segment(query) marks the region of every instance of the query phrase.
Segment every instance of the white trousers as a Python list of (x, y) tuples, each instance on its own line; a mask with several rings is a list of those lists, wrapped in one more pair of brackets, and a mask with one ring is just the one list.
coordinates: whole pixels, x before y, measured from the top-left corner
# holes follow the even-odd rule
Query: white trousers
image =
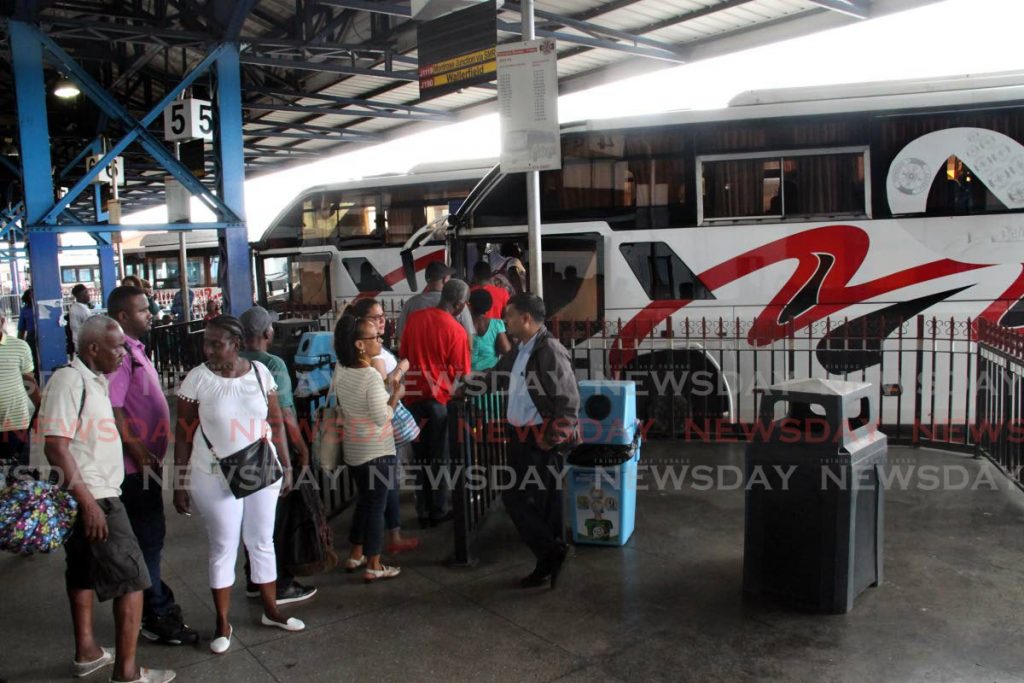
[(274, 537), (276, 511), (282, 480), (241, 499), (236, 499), (230, 491), (224, 478), (220, 473), (203, 472), (193, 467), (190, 478), (192, 499), (204, 520), (209, 542), (209, 579), (212, 590), (234, 586), (240, 536), (249, 552), (252, 582), (256, 584), (275, 582), (277, 577)]

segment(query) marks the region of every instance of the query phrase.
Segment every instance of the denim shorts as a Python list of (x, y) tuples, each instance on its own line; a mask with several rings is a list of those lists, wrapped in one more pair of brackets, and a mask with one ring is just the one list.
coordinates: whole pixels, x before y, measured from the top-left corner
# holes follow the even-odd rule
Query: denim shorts
[(99, 600), (103, 601), (144, 590), (151, 585), (147, 567), (123, 505), (118, 498), (104, 498), (96, 501), (105, 514), (108, 528), (108, 539), (103, 542), (91, 542), (86, 538), (83, 517), (79, 515), (65, 544), (66, 556), (66, 571), (65, 576), (67, 588), (75, 590), (94, 590)]

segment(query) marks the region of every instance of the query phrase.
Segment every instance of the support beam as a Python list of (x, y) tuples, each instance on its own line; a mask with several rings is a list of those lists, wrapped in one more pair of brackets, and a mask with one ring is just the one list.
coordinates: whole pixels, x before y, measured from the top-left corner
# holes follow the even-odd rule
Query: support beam
[(284, 58), (267, 57), (249, 53), (245, 53), (241, 57), (242, 64), (276, 68), (313, 71), (345, 75), (366, 76), (382, 78), (390, 80), (399, 80), (413, 82), (418, 81), (418, 75), (416, 71), (394, 71), (354, 67), (348, 64), (335, 61), (312, 61)]
[(223, 288), (226, 312), (238, 316), (252, 306), (253, 291), (247, 228), (245, 224), (244, 187), (244, 163), (241, 97), (241, 75), (238, 45), (230, 42), (219, 55), (216, 65), (216, 102), (218, 111), (216, 137), (216, 149), (220, 172), (218, 179), (220, 196), (244, 225), (219, 230), (220, 251), (223, 256), (221, 270), (225, 277)]
[(860, 19), (866, 19), (870, 18), (870, 0), (807, 0), (811, 3), (827, 9), (854, 17)]
[(112, 290), (119, 285), (114, 255), (114, 246), (109, 244), (100, 246), (97, 250), (99, 262), (101, 283), (102, 301), (97, 303), (105, 307), (107, 301)]
[[(46, 92), (43, 68), (43, 48), (33, 27), (21, 21), (10, 20), (8, 26), (15, 85), (26, 215), (26, 223), (32, 224), (39, 222), (51, 204), (53, 195), (50, 146), (47, 118)], [(46, 381), (53, 369), (67, 362), (64, 331), (60, 324), (63, 313), (58, 258), (58, 235), (29, 230), (27, 234), (34, 293), (34, 303), (41, 378)]]
[(403, 5), (365, 0), (319, 0), (319, 4), (329, 6), (336, 7), (409, 18), (411, 15), (411, 8), (407, 5)]
[[(682, 51), (676, 50), (671, 51), (663, 48), (653, 48), (636, 46), (601, 38), (571, 34), (562, 32), (537, 29), (534, 34), (538, 37), (553, 38), (559, 42), (580, 45), (593, 48), (598, 48), (681, 64), (687, 63), (688, 59)], [(521, 34), (521, 28), (510, 22), (498, 20), (496, 24), (498, 30), (506, 33)]]

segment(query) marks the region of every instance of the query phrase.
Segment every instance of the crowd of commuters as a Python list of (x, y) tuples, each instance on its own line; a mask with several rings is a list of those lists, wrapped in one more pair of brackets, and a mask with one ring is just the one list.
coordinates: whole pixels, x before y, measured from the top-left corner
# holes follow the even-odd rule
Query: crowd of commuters
[[(281, 612), (280, 606), (313, 598), (317, 589), (298, 583), (274, 548), (282, 496), (314, 460), (297, 418), (288, 365), (271, 353), (276, 315), (256, 305), (237, 318), (210, 308), (203, 334), (204, 362), (191, 369), (176, 391), (174, 428), (172, 412), (144, 341), (159, 310), (142, 280), (131, 275), (107, 297), (107, 315), (92, 315), (88, 290), (76, 291), (69, 321), (75, 352), (71, 364), (54, 372), (40, 398), (31, 343), (34, 339), (31, 293), (27, 291), (17, 339), (5, 334), (0, 319), (0, 460), (28, 465), (29, 423), (35, 410), (45, 455), (77, 502), (80, 511), (66, 545), (66, 581), (76, 639), (72, 673), (82, 677), (112, 664), (112, 681), (171, 681), (175, 672), (140, 668), (135, 659), (138, 635), (169, 646), (198, 642), (160, 568), (166, 534), (163, 489), (171, 485), (174, 509), (187, 517), (198, 511), (208, 540), (208, 579), (215, 615), (209, 649), (218, 655), (231, 649), (233, 632), (229, 617), (239, 545), (245, 545), (246, 596), (261, 600), (263, 626), (301, 632), (306, 624)], [(330, 386), (341, 417), (343, 458), (358, 491), (344, 569), (371, 583), (400, 576), (402, 570), (384, 557), (417, 549), (420, 539), (402, 535), (400, 488), (403, 460), (416, 465), (415, 508), (421, 529), (442, 525), (453, 517), (444, 471), (449, 467), (449, 403), (474, 386), (507, 391), (511, 466), (523, 484), (505, 492), (505, 507), (537, 562), (521, 586), (556, 585), (566, 556), (561, 499), (556, 479), (567, 452), (577, 443), (579, 398), (567, 352), (544, 327), (544, 302), (504, 284), (526, 280), (518, 255), (509, 253), (501, 264), (501, 278), (486, 261), (476, 265), (472, 288), (440, 261), (428, 264), (425, 290), (406, 301), (398, 321), (398, 352), (385, 346), (387, 323), (380, 302), (363, 297), (346, 310), (334, 329), (335, 367)], [(113, 600), (117, 641), (114, 649), (99, 646), (92, 628), (94, 599)], [(236, 474), (225, 465), (237, 458), (260, 458), (262, 479), (240, 494)], [(410, 413), (419, 435), (407, 446), (396, 423)], [(172, 432), (174, 476), (162, 477)], [(112, 425), (111, 431), (81, 425)], [(476, 373), (483, 382), (466, 382)]]

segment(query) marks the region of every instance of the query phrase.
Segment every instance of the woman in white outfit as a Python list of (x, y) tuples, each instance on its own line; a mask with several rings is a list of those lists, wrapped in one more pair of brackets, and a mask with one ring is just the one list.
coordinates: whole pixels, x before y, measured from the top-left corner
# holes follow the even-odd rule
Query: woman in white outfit
[[(203, 345), (206, 362), (190, 371), (178, 390), (174, 462), (179, 473), (188, 472), (188, 488), (177, 481), (173, 502), (178, 512), (190, 516), (192, 501), (203, 517), (209, 540), (209, 576), (216, 612), (216, 627), (210, 650), (220, 655), (230, 647), (232, 632), (228, 617), (240, 536), (249, 552), (254, 583), (258, 585), (264, 606), (261, 623), (295, 632), (306, 628), (299, 619), (283, 617), (276, 605), (276, 565), (273, 535), (278, 497), (291, 487), (291, 473), (274, 378), (263, 364), (246, 360), (237, 355), (244, 344), (241, 324), (233, 316), (221, 315), (207, 322)], [(235, 498), (216, 460), (241, 450), (261, 437), (265, 438), (272, 433), (271, 446), (283, 466), (284, 478), (243, 498)]]

